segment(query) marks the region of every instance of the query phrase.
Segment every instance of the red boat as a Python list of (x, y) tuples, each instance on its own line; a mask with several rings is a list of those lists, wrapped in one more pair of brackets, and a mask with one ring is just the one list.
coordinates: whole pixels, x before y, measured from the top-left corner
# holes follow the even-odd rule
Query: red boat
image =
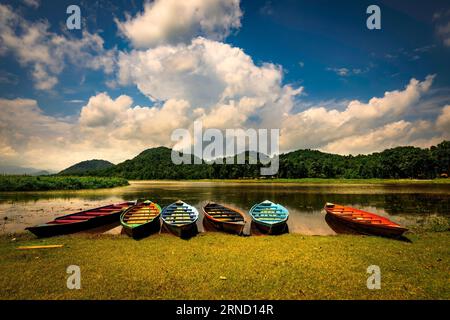
[(121, 213), (132, 206), (136, 205), (136, 201), (127, 202), (109, 205), (93, 209), (83, 211), (59, 217), (47, 223), (31, 227), (25, 228), (39, 237), (47, 237), (77, 232), (109, 224), (119, 220)]
[(360, 233), (390, 237), (399, 237), (409, 229), (407, 229), (399, 225), (384, 217), (368, 212), (350, 207), (329, 203), (327, 203), (324, 208), (329, 215), (337, 221)]

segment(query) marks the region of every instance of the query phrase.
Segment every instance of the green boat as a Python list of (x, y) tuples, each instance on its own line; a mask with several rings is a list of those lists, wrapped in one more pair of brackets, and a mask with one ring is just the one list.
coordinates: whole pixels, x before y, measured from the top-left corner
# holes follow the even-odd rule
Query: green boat
[(159, 205), (149, 200), (141, 202), (123, 212), (120, 218), (121, 225), (123, 226), (123, 229), (127, 234), (135, 239), (140, 239), (145, 237), (160, 230), (160, 222), (159, 218), (161, 213), (161, 209)]

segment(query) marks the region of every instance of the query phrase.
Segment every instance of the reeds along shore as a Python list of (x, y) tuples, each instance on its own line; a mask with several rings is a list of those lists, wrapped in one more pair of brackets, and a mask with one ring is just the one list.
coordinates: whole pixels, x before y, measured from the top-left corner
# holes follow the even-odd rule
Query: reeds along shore
[(65, 176), (37, 176), (15, 175), (0, 175), (0, 192), (31, 191), (45, 191), (68, 190), (93, 189), (109, 188), (121, 186), (125, 186), (129, 184), (127, 180), (123, 178), (111, 177), (87, 177)]

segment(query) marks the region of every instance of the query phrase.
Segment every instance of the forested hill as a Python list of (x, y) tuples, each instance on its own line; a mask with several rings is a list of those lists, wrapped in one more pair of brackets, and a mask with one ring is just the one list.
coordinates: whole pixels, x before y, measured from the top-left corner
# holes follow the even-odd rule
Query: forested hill
[[(171, 149), (164, 147), (156, 147), (158, 148), (147, 149), (131, 160), (127, 160), (113, 167), (97, 172), (101, 175), (124, 177), (128, 179), (205, 179), (209, 178), (208, 165), (204, 164), (196, 165), (187, 165), (189, 164), (177, 165), (173, 164), (171, 157)], [(192, 164), (194, 160), (192, 155)]]
[(445, 141), (436, 146), (434, 146), (429, 149), (423, 149), (415, 147), (397, 147), (368, 155), (348, 156), (343, 156), (332, 154), (328, 154), (317, 151), (309, 150), (300, 150), (285, 154), (280, 156), (280, 164), (279, 177), (286, 178), (299, 178), (310, 177), (333, 178), (409, 178), (430, 179), (438, 177), (444, 173), (448, 174), (450, 169), (450, 141)]
[(95, 160), (89, 160), (80, 162), (63, 170), (58, 174), (61, 175), (86, 175), (93, 174), (99, 170), (106, 169), (114, 166), (114, 164), (110, 162), (103, 160), (99, 160), (93, 159)]
[[(313, 150), (299, 150), (280, 155), (280, 162), (279, 173), (274, 177), (281, 178), (407, 178), (430, 179), (438, 177), (444, 173), (449, 174), (450, 168), (450, 141), (444, 141), (438, 145), (427, 149), (412, 147), (399, 147), (368, 155), (346, 156), (325, 153)], [(129, 179), (222, 179), (255, 178), (260, 176), (260, 165), (217, 164), (209, 165), (204, 163), (200, 165), (176, 165), (171, 162), (171, 148), (159, 147), (146, 150), (134, 158), (109, 168), (95, 171), (95, 175), (117, 176)], [(254, 153), (247, 153), (245, 158), (254, 157)]]

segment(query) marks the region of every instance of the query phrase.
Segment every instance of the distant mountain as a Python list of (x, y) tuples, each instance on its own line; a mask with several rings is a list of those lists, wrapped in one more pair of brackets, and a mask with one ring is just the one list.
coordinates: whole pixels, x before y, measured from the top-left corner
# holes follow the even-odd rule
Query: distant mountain
[(114, 164), (108, 161), (95, 159), (93, 160), (89, 160), (80, 162), (65, 169), (58, 173), (60, 175), (88, 175), (92, 173), (113, 167), (114, 167)]
[(47, 175), (51, 174), (51, 172), (44, 170), (33, 168), (16, 166), (8, 165), (3, 165), (1, 166), (0, 167), (0, 174), (15, 175)]

